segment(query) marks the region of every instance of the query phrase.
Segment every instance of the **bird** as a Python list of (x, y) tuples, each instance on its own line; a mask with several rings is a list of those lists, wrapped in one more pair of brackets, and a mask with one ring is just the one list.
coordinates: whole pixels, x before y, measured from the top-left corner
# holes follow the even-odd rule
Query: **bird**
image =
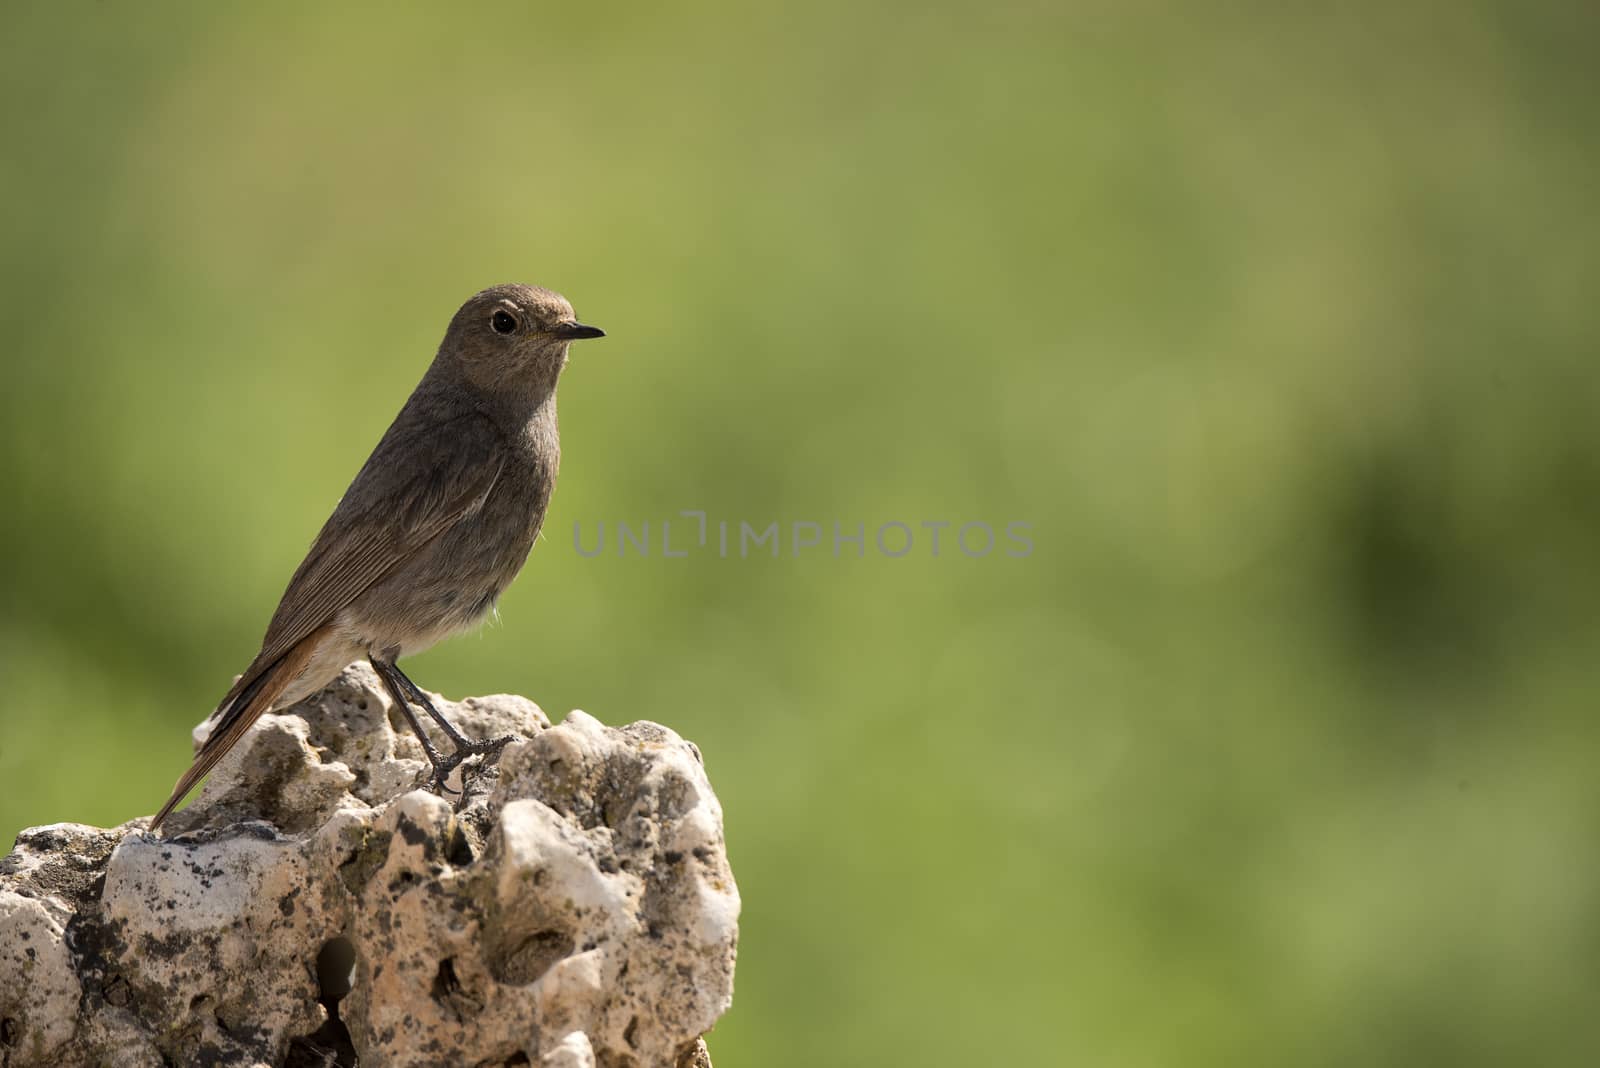
[[(561, 462), (555, 390), (573, 341), (604, 337), (605, 331), (578, 321), (569, 300), (548, 288), (504, 283), (472, 295), (453, 316), (431, 364), (329, 517), (291, 578), (267, 629), (259, 652), (209, 717), (210, 733), (150, 824), (153, 832), (266, 711), (291, 705), (326, 687), (349, 663), (369, 660), (418, 739), (432, 768), (431, 786), (443, 790), (448, 775), (469, 756), (497, 753), (512, 737), (469, 741), (444, 717), (396, 663), (482, 621), (523, 566), (540, 532)], [(438, 723), (454, 750), (441, 755), (422, 728), (413, 704)]]

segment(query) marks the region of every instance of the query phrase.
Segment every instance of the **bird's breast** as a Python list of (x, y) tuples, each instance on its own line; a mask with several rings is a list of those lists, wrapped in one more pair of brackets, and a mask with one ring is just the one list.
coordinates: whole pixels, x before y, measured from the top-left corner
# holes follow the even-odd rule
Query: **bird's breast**
[(375, 649), (396, 648), (407, 656), (479, 624), (494, 608), (498, 600), (522, 568), (538, 536), (553, 489), (553, 475), (541, 464), (509, 463), (481, 503), (351, 605), (350, 619)]

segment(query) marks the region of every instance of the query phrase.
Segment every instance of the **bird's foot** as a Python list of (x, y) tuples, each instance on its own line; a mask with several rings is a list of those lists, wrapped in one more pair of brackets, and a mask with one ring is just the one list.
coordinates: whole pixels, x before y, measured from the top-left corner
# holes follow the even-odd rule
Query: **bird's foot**
[[(452, 789), (447, 783), (448, 778), (463, 762), (474, 756), (485, 756), (485, 764), (494, 763), (506, 745), (518, 738), (514, 735), (506, 735), (496, 738), (470, 741), (465, 739), (458, 741), (451, 755), (432, 760), (433, 774), (430, 780), (430, 787), (441, 794), (459, 795), (464, 791)], [(465, 787), (465, 772), (463, 772), (463, 790)]]

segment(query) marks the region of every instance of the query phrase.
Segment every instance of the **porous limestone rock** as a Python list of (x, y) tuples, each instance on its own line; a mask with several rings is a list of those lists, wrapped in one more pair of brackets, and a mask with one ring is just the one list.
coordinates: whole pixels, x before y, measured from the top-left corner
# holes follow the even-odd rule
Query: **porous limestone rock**
[(429, 767), (372, 670), (355, 664), (325, 691), (281, 714), (264, 716), (213, 774), (196, 800), (153, 836), (143, 818), (110, 830), (62, 823), (24, 831), (0, 866), (0, 1064), (6, 1066), (184, 1065), (363, 1066), (522, 1065), (597, 1068), (709, 1065), (701, 1038), (730, 1004), (739, 900), (724, 848), (720, 809), (694, 745), (648, 721), (615, 730), (578, 711), (555, 728), (533, 703), (511, 695), (435, 703), (470, 737), (518, 733), (494, 767), (468, 769), (464, 794), (441, 797), (418, 788)]

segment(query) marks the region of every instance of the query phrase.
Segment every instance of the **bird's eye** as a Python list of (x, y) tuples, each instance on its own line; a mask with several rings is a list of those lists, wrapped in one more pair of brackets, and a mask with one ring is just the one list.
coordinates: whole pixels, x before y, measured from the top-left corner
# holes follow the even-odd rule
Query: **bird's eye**
[(516, 327), (516, 320), (512, 315), (503, 310), (497, 310), (493, 315), (491, 321), (492, 328), (497, 334), (507, 335), (512, 333)]

